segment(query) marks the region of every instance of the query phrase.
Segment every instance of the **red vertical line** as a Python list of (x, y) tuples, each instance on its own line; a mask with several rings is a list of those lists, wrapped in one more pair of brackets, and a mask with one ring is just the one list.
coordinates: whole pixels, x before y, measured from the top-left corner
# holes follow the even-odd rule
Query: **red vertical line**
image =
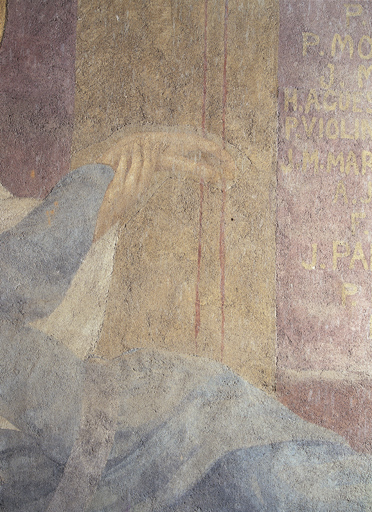
[[(221, 362), (223, 361), (225, 338), (225, 218), (226, 196), (226, 182), (223, 178), (222, 187), (222, 198), (220, 222), (220, 238), (219, 242), (220, 264), (220, 286), (221, 308)], [(222, 136), (223, 146), (225, 149), (226, 143), (226, 135), (225, 131), (226, 127), (226, 115), (227, 93), (227, 65), (228, 21), (228, 0), (225, 0), (224, 29), (224, 54), (223, 77), (222, 113)]]
[(225, 4), (224, 27), (224, 56), (223, 79), (223, 87), (222, 110), (222, 136), (223, 146), (225, 149), (225, 145), (226, 139), (225, 139), (226, 117), (227, 90), (227, 54), (228, 32), (227, 30), (228, 26), (228, 0), (225, 0)]
[(200, 181), (200, 194), (199, 217), (199, 236), (198, 249), (197, 272), (196, 292), (195, 311), (195, 350), (197, 353), (197, 340), (200, 329), (201, 320), (200, 315), (200, 298), (199, 291), (201, 268), (202, 246), (202, 228), (203, 212), (204, 190), (204, 181), (202, 178)]
[[(198, 346), (197, 341), (201, 323), (200, 300), (199, 289), (200, 283), (202, 248), (202, 227), (203, 213), (204, 191), (204, 181), (201, 177), (200, 184), (200, 192), (199, 215), (198, 253), (197, 270), (196, 295), (195, 304), (195, 353), (197, 353)], [(208, 15), (208, 0), (205, 0), (204, 7), (204, 42), (203, 65), (203, 87), (202, 110), (202, 133), (205, 138), (206, 132), (205, 126), (206, 122), (206, 108), (207, 86), (207, 37)]]
[(205, 127), (206, 119), (206, 108), (207, 86), (207, 36), (208, 14), (208, 0), (205, 0), (204, 9), (204, 44), (203, 67), (203, 90), (202, 113), (202, 131), (204, 137), (206, 133)]

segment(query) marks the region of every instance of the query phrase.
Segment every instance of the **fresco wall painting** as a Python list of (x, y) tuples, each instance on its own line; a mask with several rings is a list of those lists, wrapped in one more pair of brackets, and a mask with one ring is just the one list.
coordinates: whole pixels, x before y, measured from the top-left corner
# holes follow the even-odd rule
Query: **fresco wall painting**
[(0, 53), (0, 183), (1, 232), (0, 246), (0, 509), (9, 512), (148, 512), (336, 510), (341, 511), (372, 510), (372, 473), (370, 451), (370, 418), (371, 256), (368, 223), (372, 161), (369, 92), (372, 52), (368, 3), (257, 0), (49, 1), (10, 0), (1, 4), (0, 19), (7, 18)]

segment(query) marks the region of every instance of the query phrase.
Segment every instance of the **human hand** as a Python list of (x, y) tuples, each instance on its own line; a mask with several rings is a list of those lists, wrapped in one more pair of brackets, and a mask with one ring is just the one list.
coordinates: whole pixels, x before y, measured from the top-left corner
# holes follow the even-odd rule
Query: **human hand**
[(168, 176), (177, 175), (219, 184), (234, 178), (235, 172), (235, 164), (229, 153), (216, 143), (206, 138), (187, 133), (147, 132), (129, 135), (121, 140), (102, 156), (100, 162), (111, 166), (115, 170), (115, 175), (108, 188), (98, 215), (94, 238), (96, 241), (120, 219), (128, 218), (151, 186), (155, 171), (165, 171)]

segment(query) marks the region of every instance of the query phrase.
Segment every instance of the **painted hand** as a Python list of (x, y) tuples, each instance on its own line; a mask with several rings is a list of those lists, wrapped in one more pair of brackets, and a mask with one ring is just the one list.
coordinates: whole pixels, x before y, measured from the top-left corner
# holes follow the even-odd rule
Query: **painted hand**
[(154, 175), (158, 171), (166, 171), (167, 176), (181, 176), (218, 184), (234, 178), (235, 170), (235, 164), (229, 153), (216, 143), (196, 135), (184, 133), (151, 132), (134, 134), (124, 138), (103, 155), (100, 162), (109, 165), (115, 170), (115, 175), (106, 192), (98, 217), (94, 239), (98, 239), (119, 220), (128, 219), (141, 202), (152, 184)]

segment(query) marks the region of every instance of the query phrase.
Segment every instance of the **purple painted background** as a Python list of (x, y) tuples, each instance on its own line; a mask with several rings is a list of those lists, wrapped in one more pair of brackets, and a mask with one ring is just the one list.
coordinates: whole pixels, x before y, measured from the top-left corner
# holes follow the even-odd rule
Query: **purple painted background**
[(0, 53), (0, 182), (16, 196), (44, 197), (58, 180), (68, 172), (73, 124), (74, 92), (75, 83), (74, 70), (76, 36), (77, 0), (8, 0), (8, 17)]
[[(346, 425), (353, 415), (355, 424), (365, 409), (365, 396), (370, 394), (368, 383), (358, 386), (358, 396), (352, 396), (354, 388), (349, 386), (347, 392), (341, 392), (348, 380), (371, 374), (372, 368), (372, 200), (372, 74), (368, 75), (372, 60), (371, 14), (368, 2), (345, 4), (336, 0), (320, 0), (296, 1), (282, 0), (280, 5), (279, 88), (278, 219), (277, 243), (278, 323), (278, 392), (284, 402), (306, 417), (348, 435)], [(315, 371), (306, 391), (302, 380), (301, 392), (295, 377), (290, 381), (286, 377), (292, 370), (309, 375)], [(326, 370), (336, 372), (331, 383), (319, 385), (315, 376)], [(338, 415), (337, 410), (346, 411), (347, 420)], [(371, 435), (372, 427), (369, 423), (364, 439)], [(349, 438), (355, 441), (355, 427)], [(323, 396), (319, 392), (327, 387)], [(338, 163), (333, 162), (342, 154)]]

